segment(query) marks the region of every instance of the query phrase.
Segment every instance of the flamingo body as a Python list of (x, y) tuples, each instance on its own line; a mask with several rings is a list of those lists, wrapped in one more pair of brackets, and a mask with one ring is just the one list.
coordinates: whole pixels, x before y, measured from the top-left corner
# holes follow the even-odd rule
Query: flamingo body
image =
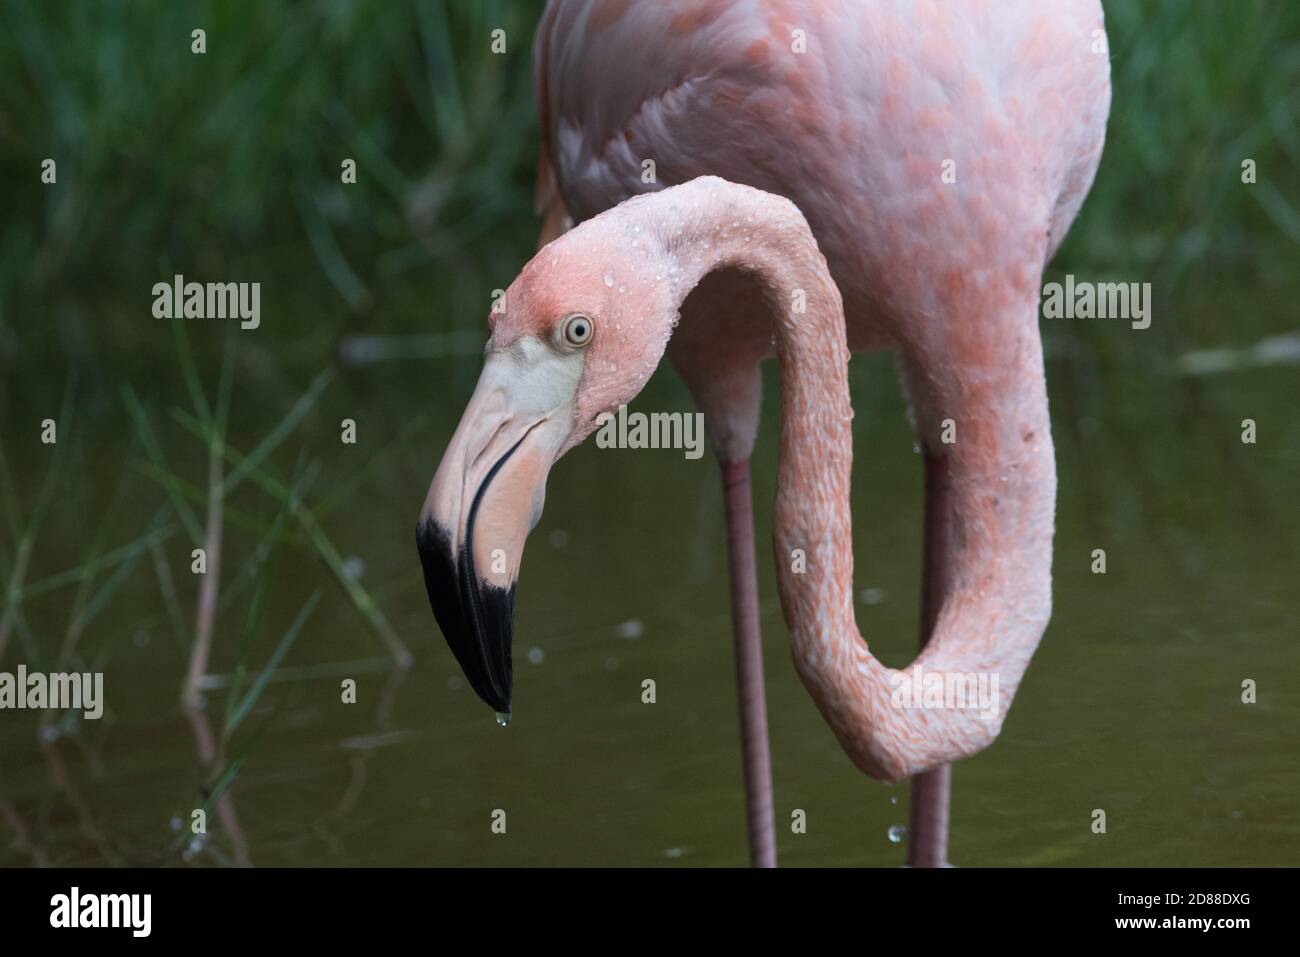
[[(782, 366), (781, 463), (774, 517), (774, 558), (796, 669), (845, 751), (862, 771), (888, 781), (919, 774), (913, 820), (928, 821), (924, 863), (944, 863), (948, 765), (994, 740), (1051, 614), (1051, 543), (1056, 482), (1037, 310), (1042, 271), (1080, 207), (1098, 166), (1111, 95), (1100, 0), (665, 0), (551, 0), (539, 26), (534, 53), (543, 140), (537, 192), (550, 240), (506, 292), (507, 312), (494, 316), (483, 375), (430, 487), (417, 532), (430, 601), (453, 650), (480, 696), (501, 710), (510, 704), (510, 616), (523, 541), (540, 512), (546, 474), (556, 458), (592, 432), (596, 418), (634, 397), (666, 354), (695, 396), (725, 472), (753, 860), (774, 863), (753, 574), (746, 467), (759, 419), (760, 361), (775, 352)], [(995, 678), (996, 708), (932, 706), (897, 698), (909, 670), (888, 669), (872, 655), (855, 622), (849, 488), (852, 440), (845, 368), (849, 352), (895, 349), (927, 469), (923, 647), (911, 673)]]
[[(943, 355), (933, 344), (954, 324), (980, 321), (966, 300), (970, 275), (996, 273), (1023, 286), (1037, 286), (1043, 264), (1057, 248), (1091, 184), (1102, 150), (1110, 94), (1108, 59), (1095, 51), (1103, 24), (1100, 0), (860, 0), (640, 3), (551, 0), (538, 30), (534, 50), (537, 95), (544, 136), (539, 203), (551, 210), (560, 202), (578, 222), (637, 194), (711, 174), (788, 197), (805, 213), (844, 298), (849, 346), (855, 352), (905, 345)], [(772, 348), (768, 317), (736, 279), (715, 276), (687, 307), (670, 355), (717, 430), (732, 433), (737, 458), (747, 453), (756, 419), (753, 368)], [(646, 159), (654, 161), (656, 183), (643, 183)], [(739, 401), (725, 392), (743, 390), (736, 379), (751, 386)], [(941, 182), (948, 160), (956, 182)], [(801, 30), (806, 52), (793, 52)]]

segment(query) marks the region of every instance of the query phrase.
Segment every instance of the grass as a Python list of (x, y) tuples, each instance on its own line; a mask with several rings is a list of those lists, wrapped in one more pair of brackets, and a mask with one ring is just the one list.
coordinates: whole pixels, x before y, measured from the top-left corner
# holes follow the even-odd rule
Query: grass
[[(0, 623), (0, 666), (10, 634), (17, 632), (25, 640), (20, 659), (37, 670), (103, 670), (113, 653), (113, 639), (101, 637), (91, 649), (82, 647), (92, 624), (110, 606), (121, 587), (151, 559), (164, 611), (135, 622), (135, 629), (166, 624), (187, 660), (180, 702), (192, 725), (205, 782), (200, 793), (203, 810), (215, 810), (230, 838), (234, 864), (249, 857), (229, 790), (278, 714), (284, 695), (251, 734), (239, 734), (271, 685), (289, 681), (292, 689), (306, 679), (409, 664), (412, 657), (370, 594), (354, 577), (303, 497), (320, 469), (301, 453), (291, 481), (280, 480), (269, 463), (328, 389), (334, 374), (322, 371), (246, 456), (226, 441), (239, 354), (232, 339), (227, 344), (214, 402), (209, 402), (183, 333), (174, 342), (193, 414), (173, 405), (166, 412), (198, 441), (206, 454), (206, 488), (195, 487), (167, 457), (152, 414), (135, 389), (123, 385), (120, 402), (134, 431), (122, 454), (117, 482), (77, 566), (28, 582), (25, 573), (52, 504), (86, 496), (86, 486), (65, 464), (84, 455), (84, 433), (72, 427), (79, 396), (70, 380), (56, 423), (59, 432), (32, 507), (25, 515), (4, 445), (0, 443), (0, 474), (4, 479), (2, 502), (13, 548), (0, 551), (6, 601)], [(317, 587), (260, 665), (255, 664), (262, 621), (273, 596), (278, 555), (286, 547), (315, 554), (389, 650), (389, 658), (288, 667), (285, 662), (322, 596)], [(278, 511), (269, 525), (247, 508), (238, 513), (256, 543), (252, 556), (222, 594), (221, 569), (226, 503), (250, 478), (248, 497), (272, 502)], [(42, 647), (25, 624), (25, 601), (70, 590), (64, 634), (56, 649)], [(126, 494), (140, 473), (156, 480), (161, 503), (143, 532), (114, 547)], [(168, 555), (162, 548), (181, 531), (206, 552), (207, 568), (198, 578), (192, 629), (186, 626), (175, 548)], [(77, 740), (84, 727), (75, 712), (45, 711), (37, 732), (62, 788), (71, 796), (78, 794), (56, 749), (60, 740)], [(233, 671), (228, 677), (209, 675), (209, 664), (218, 636), (218, 614), (234, 612), (233, 602), (250, 588), (238, 641), (233, 648)], [(120, 860), (78, 795), (84, 831), (93, 831), (107, 860)], [(225, 710), (215, 732), (206, 712), (206, 695), (224, 688)], [(172, 851), (189, 860), (202, 851), (224, 853), (205, 840), (178, 842)], [(206, 512), (201, 524), (190, 502), (198, 497)]]
[[(1293, 265), (1300, 236), (1293, 230), (1300, 198), (1300, 7), (1257, 0), (1228, 5), (1182, 0), (1108, 1), (1105, 6), (1110, 43), (1113, 95), (1106, 150), (1094, 187), (1049, 275), (1087, 271), (1104, 277), (1151, 281), (1158, 315), (1152, 329), (1115, 351), (1115, 338), (1085, 325), (1071, 332), (1103, 365), (1124, 366), (1132, 360), (1155, 362), (1181, 351), (1207, 345), (1247, 346), (1270, 334), (1285, 331), (1280, 310), (1265, 307), (1226, 323), (1195, 307), (1226, 288), (1257, 290), (1288, 298), (1300, 290)], [(1251, 186), (1242, 182), (1242, 162), (1254, 160), (1259, 181)]]
[[(52, 495), (64, 461), (64, 456), (58, 447), (56, 430), (55, 452), (51, 457), (40, 490), (30, 514), (24, 524), (14, 492), (15, 487), (12, 471), (0, 444), (0, 488), (3, 492), (5, 511), (15, 543), (14, 558), (6, 576), (5, 607), (0, 616), (0, 661), (2, 661), (12, 630), (21, 625), (23, 586), (29, 562), (44, 519), (52, 501)], [(62, 421), (66, 435), (72, 417), (72, 398), (76, 384), (70, 379), (67, 384), (56, 425)]]
[[(24, 317), (50, 294), (75, 297), (106, 288), (147, 291), (160, 272), (262, 278), (314, 291), (323, 276), (346, 312), (372, 309), (396, 287), (426, 289), (428, 270), (452, 258), (463, 268), (491, 263), (503, 272), (518, 267), (500, 239), (514, 228), (530, 233), (532, 168), (536, 151), (528, 48), (536, 5), (504, 2), (392, 4), (378, 0), (324, 4), (254, 3), (97, 4), (90, 12), (65, 4), (34, 5), (0, 0), (1, 177), (26, 186), (11, 191), (0, 239), (0, 328), (20, 339), (24, 355), (58, 356)], [(114, 318), (102, 342), (136, 342), (135, 319)], [(58, 158), (58, 183), (48, 189), (32, 174), (46, 157)], [(499, 26), (511, 38), (508, 56), (490, 54), (490, 32)], [(191, 54), (190, 31), (198, 25), (208, 30), (208, 53)], [(339, 166), (345, 157), (358, 163), (357, 184), (342, 186)]]

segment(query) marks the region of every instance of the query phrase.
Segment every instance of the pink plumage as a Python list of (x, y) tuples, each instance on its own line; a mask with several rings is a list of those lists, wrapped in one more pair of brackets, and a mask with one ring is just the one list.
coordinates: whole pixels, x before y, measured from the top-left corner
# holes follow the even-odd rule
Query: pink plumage
[[(916, 863), (943, 863), (948, 764), (993, 741), (1050, 615), (1055, 471), (1036, 311), (1042, 271), (1079, 209), (1099, 163), (1111, 93), (1100, 0), (670, 0), (662, 2), (551, 0), (539, 26), (533, 54), (543, 143), (537, 190), (547, 240), (635, 195), (714, 175), (793, 200), (830, 268), (824, 283), (796, 238), (799, 225), (773, 229), (784, 213), (751, 191), (695, 182), (660, 205), (628, 204), (544, 248), (506, 294), (518, 310), (494, 329), (493, 348), (548, 335), (566, 310), (595, 316), (598, 330), (582, 367), (554, 373), (579, 376), (568, 413), (579, 427), (620, 395), (636, 395), (663, 349), (692, 390), (728, 479), (728, 518), (752, 850), (757, 864), (774, 862), (754, 590), (747, 471), (759, 413), (759, 363), (782, 343), (783, 433), (774, 549), (797, 670), (849, 757), (871, 776), (891, 780), (920, 773), (913, 815)], [(899, 707), (899, 674), (874, 659), (854, 623), (848, 484), (851, 453), (844, 345), (854, 351), (895, 348), (927, 465), (922, 670), (945, 675), (998, 675), (996, 715), (955, 708)], [(453, 472), (431, 491), (426, 516), (457, 515), (472, 483)], [(542, 442), (523, 465), (537, 472), (586, 434), (581, 428)], [(665, 259), (633, 244), (641, 228), (667, 250)], [(599, 280), (608, 269), (621, 269), (622, 301)], [(827, 312), (843, 323), (846, 337), (826, 336)], [(664, 312), (681, 304), (681, 326), (660, 325)], [(623, 335), (608, 333), (610, 314), (623, 318)], [(595, 362), (626, 369), (622, 377), (596, 371)], [(514, 543), (499, 518), (484, 525)], [(703, 244), (684, 248), (675, 225)]]

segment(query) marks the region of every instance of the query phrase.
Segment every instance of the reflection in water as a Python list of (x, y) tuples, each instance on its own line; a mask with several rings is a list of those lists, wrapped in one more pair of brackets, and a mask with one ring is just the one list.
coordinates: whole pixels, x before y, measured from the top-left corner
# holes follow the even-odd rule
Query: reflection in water
[(30, 828), (10, 800), (0, 794), (0, 814), (13, 836), (12, 848), (17, 854), (30, 856), (30, 863), (42, 867), (49, 866), (50, 860), (43, 847), (33, 841)]
[[(189, 722), (193, 733), (200, 767), (210, 775), (223, 766), (225, 759), (214, 738), (210, 722), (200, 707), (188, 707), (181, 709)], [(231, 843), (233, 860), (236, 866), (245, 867), (252, 866), (246, 841), (239, 823), (231, 791), (227, 788), (217, 799), (218, 818)], [(195, 839), (187, 846), (182, 855), (189, 861), (201, 850), (208, 846), (205, 835), (195, 835)]]
[(40, 745), (40, 750), (48, 768), (52, 785), (64, 798), (74, 813), (80, 833), (89, 844), (94, 847), (102, 859), (100, 863), (119, 866), (124, 862), (110, 839), (100, 827), (90, 805), (84, 798), (80, 789), (69, 774), (58, 743), (53, 741), (43, 741)]
[(340, 748), (351, 753), (348, 758), (350, 777), (336, 808), (317, 819), (313, 825), (314, 831), (326, 844), (332, 854), (341, 854), (344, 844), (334, 835), (333, 826), (346, 825), (351, 819), (367, 783), (369, 763), (378, 749), (398, 744), (411, 736), (411, 732), (392, 729), (392, 714), (399, 690), (407, 677), (408, 668), (396, 667), (391, 670), (381, 691), (375, 711), (374, 733), (347, 738), (339, 743)]

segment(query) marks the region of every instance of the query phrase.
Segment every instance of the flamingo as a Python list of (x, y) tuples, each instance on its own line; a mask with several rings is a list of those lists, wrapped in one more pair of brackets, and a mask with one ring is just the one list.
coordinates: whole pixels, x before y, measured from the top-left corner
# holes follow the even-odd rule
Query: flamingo
[[(951, 764), (993, 741), (1050, 616), (1055, 474), (1037, 312), (1041, 275), (1083, 202), (1100, 159), (1111, 92), (1100, 0), (853, 0), (641, 3), (551, 0), (538, 27), (533, 62), (543, 139), (538, 185), (545, 245), (507, 292), (508, 312), (495, 318), (482, 377), (433, 481), (419, 520), (418, 540), (432, 607), (472, 686), (497, 711), (509, 711), (511, 616), (519, 555), (552, 463), (593, 428), (593, 416), (633, 397), (665, 353), (700, 406), (723, 473), (750, 856), (756, 866), (774, 865), (775, 848), (748, 465), (759, 417), (759, 364), (775, 350), (782, 367), (782, 443), (774, 535), (782, 606), (799, 675), (851, 760), (873, 778), (914, 780), (908, 863), (945, 865)], [(853, 619), (847, 482), (850, 452), (840, 342), (853, 352), (894, 349), (923, 454), (925, 502), (919, 669), (941, 675), (997, 675), (999, 708), (992, 719), (957, 709), (902, 708), (891, 698), (901, 676), (872, 657)], [(645, 278), (649, 262), (659, 277), (619, 298), (602, 280), (605, 275)], [(795, 214), (770, 196), (789, 198), (816, 239), (793, 240)], [(809, 294), (806, 314), (791, 313), (794, 289)], [(661, 191), (665, 211), (629, 196)], [(806, 571), (791, 571), (795, 551), (807, 557)], [(831, 283), (811, 253), (824, 252)]]

